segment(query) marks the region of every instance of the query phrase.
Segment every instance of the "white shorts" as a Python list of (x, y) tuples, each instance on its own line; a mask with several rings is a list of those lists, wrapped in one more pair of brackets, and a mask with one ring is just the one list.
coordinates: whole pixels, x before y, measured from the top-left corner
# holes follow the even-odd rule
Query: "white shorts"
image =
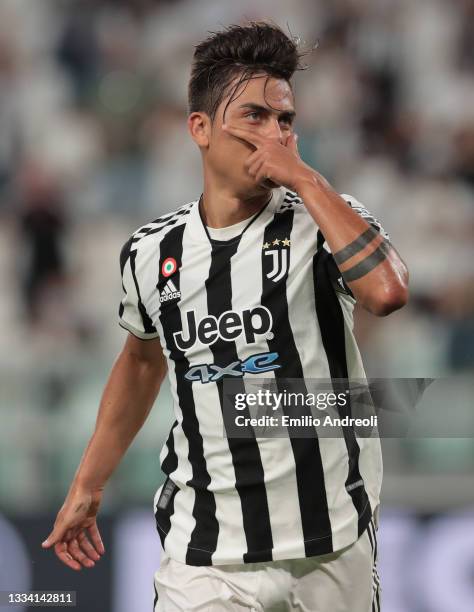
[(335, 553), (301, 559), (243, 564), (196, 567), (173, 560), (164, 553), (159, 570), (155, 574), (155, 601), (154, 612), (285, 612), (289, 611), (310, 612), (380, 612), (380, 587), (376, 564), (377, 559), (376, 530), (372, 520), (369, 527), (355, 543)]

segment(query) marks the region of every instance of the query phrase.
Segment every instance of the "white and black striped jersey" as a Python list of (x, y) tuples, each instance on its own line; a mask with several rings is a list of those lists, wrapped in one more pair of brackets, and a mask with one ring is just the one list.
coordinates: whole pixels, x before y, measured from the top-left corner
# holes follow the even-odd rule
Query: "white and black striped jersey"
[[(342, 437), (233, 438), (224, 436), (225, 415), (223, 397), (226, 367), (238, 368), (243, 393), (247, 376), (255, 376), (242, 364), (255, 363), (256, 356), (277, 354), (279, 367), (265, 372), (265, 378), (285, 379), (364, 378), (365, 374), (353, 333), (352, 311), (355, 301), (342, 280), (322, 234), (299, 197), (283, 187), (273, 190), (271, 199), (238, 236), (228, 240), (212, 240), (200, 217), (199, 201), (191, 202), (136, 231), (122, 249), (121, 262), (124, 295), (120, 308), (120, 325), (142, 339), (160, 338), (167, 361), (176, 419), (160, 454), (161, 466), (168, 479), (155, 495), (154, 506), (157, 526), (163, 547), (172, 558), (190, 565), (214, 565), (300, 558), (334, 552), (354, 542), (366, 528), (378, 502), (383, 469), (379, 439), (357, 437), (351, 427)], [(353, 197), (342, 194), (348, 203), (382, 233), (381, 225)]]

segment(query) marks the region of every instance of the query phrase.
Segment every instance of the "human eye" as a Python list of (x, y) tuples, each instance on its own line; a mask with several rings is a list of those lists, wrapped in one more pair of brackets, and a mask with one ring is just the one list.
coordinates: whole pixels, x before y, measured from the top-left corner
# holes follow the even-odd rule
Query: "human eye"
[(291, 129), (292, 125), (293, 122), (291, 117), (287, 116), (281, 116), (279, 119), (279, 123), (285, 127), (287, 129)]
[(245, 117), (251, 119), (252, 121), (256, 121), (260, 119), (262, 114), (261, 111), (255, 110), (253, 111), (251, 111), (246, 114)]

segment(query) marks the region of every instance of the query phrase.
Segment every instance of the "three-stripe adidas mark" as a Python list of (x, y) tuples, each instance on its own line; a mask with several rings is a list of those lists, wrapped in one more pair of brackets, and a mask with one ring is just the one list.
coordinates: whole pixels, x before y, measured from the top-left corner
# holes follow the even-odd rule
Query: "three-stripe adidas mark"
[(161, 303), (177, 298), (181, 298), (181, 293), (176, 287), (171, 278), (166, 284), (163, 290), (160, 295), (160, 303)]

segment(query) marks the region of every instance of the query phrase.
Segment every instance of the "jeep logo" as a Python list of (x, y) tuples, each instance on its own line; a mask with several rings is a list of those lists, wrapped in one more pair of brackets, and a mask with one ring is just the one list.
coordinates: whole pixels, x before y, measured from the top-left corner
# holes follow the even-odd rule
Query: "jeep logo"
[(187, 331), (174, 332), (173, 336), (178, 349), (185, 351), (192, 347), (198, 341), (205, 345), (211, 345), (219, 338), (225, 341), (233, 341), (243, 333), (248, 344), (255, 343), (255, 336), (265, 334), (271, 330), (272, 324), (272, 317), (270, 311), (261, 305), (251, 309), (244, 310), (241, 314), (233, 311), (227, 311), (221, 314), (219, 318), (209, 315), (205, 317), (196, 323), (195, 310), (186, 311)]

